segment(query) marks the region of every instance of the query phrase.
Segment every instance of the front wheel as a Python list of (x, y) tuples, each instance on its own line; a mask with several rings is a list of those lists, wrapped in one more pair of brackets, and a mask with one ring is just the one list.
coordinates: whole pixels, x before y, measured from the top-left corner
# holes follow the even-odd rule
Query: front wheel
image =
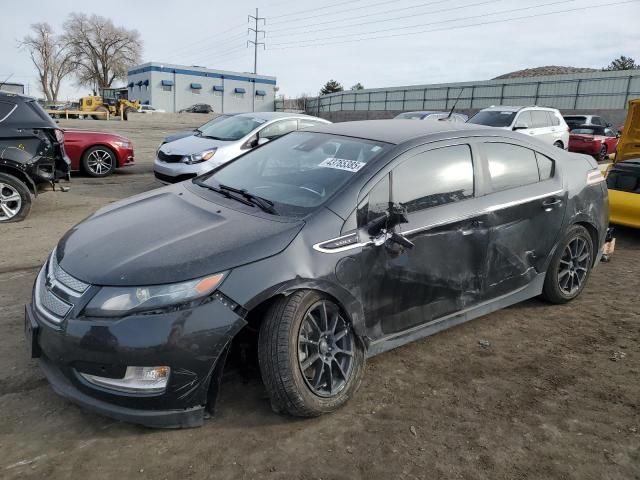
[(331, 298), (313, 290), (300, 290), (289, 296), (277, 300), (270, 308), (260, 330), (258, 353), (262, 376), (274, 410), (296, 416), (311, 417), (331, 412), (342, 406), (354, 395), (362, 380), (365, 364), (364, 350), (342, 310)]
[(574, 225), (569, 230), (553, 256), (546, 275), (542, 297), (549, 301), (557, 304), (566, 303), (576, 298), (583, 290), (590, 275), (594, 259), (594, 248), (592, 238), (584, 226)]

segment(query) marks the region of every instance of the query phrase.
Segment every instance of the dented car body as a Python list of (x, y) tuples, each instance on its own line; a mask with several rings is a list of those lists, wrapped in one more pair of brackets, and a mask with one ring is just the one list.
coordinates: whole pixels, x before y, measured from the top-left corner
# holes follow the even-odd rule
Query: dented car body
[(598, 260), (607, 229), (607, 189), (593, 159), (551, 147), (514, 132), (446, 122), (367, 121), (328, 125), (286, 135), (200, 177), (108, 205), (66, 233), (40, 272), (25, 317), (25, 330), (45, 375), (56, 392), (90, 409), (123, 420), (159, 427), (197, 426), (203, 422), (205, 408), (214, 404), (227, 354), (235, 336), (246, 326), (259, 333), (258, 346), (260, 369), (275, 410), (305, 417), (333, 411), (356, 391), (368, 357), (542, 293), (553, 302), (569, 301), (579, 294)]
[(31, 204), (31, 195), (37, 195), (40, 187), (44, 185), (53, 185), (59, 178), (68, 178), (70, 162), (64, 151), (64, 134), (38, 104), (33, 98), (0, 92), (0, 222), (15, 221), (23, 219), (28, 214)]

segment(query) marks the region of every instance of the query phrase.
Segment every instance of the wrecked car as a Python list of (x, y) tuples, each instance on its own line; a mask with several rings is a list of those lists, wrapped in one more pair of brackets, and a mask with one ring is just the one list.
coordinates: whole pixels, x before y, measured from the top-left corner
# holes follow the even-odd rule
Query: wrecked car
[(26, 218), (31, 209), (32, 196), (37, 196), (42, 186), (53, 186), (60, 178), (69, 178), (70, 162), (64, 151), (64, 134), (36, 101), (32, 98), (0, 91), (0, 223), (16, 222)]
[(155, 190), (106, 206), (65, 234), (40, 270), (34, 285), (32, 303), (25, 307), (25, 329), (31, 351), (55, 392), (88, 409), (118, 419), (155, 427), (182, 427), (202, 425), (206, 410), (213, 411), (226, 361), (240, 348), (245, 357), (255, 356), (274, 411), (307, 418), (334, 411), (354, 396), (363, 376), (367, 358), (540, 294), (552, 303), (570, 302), (582, 292), (594, 266), (598, 263), (607, 228), (607, 189), (594, 158), (570, 153), (511, 131), (460, 123), (378, 120), (318, 126), (288, 134), (192, 180)]

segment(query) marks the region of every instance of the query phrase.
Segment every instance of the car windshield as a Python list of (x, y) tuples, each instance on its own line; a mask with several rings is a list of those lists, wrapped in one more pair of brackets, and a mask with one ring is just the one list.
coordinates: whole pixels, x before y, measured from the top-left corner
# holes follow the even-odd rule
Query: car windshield
[(516, 115), (516, 111), (485, 110), (484, 110), (479, 112), (467, 121), (469, 123), (497, 127), (507, 127), (511, 125)]
[(299, 217), (306, 215), (326, 202), (331, 196), (370, 162), (391, 147), (385, 143), (335, 135), (307, 132), (293, 132), (246, 154), (210, 173), (194, 179), (194, 183), (213, 188), (218, 188), (222, 185), (245, 191), (273, 203), (274, 209), (279, 215)]
[(399, 119), (411, 119), (418, 120), (422, 119), (425, 114), (424, 113), (416, 112), (407, 112), (398, 115), (394, 118)]
[(195, 130), (198, 132), (202, 132), (213, 125), (222, 121), (229, 118), (231, 116), (227, 115), (221, 115), (217, 117), (202, 125)]
[(213, 121), (206, 124), (199, 128), (201, 132), (201, 136), (222, 140), (231, 141), (239, 140), (267, 121), (265, 119), (249, 116), (232, 116), (227, 117), (220, 121)]

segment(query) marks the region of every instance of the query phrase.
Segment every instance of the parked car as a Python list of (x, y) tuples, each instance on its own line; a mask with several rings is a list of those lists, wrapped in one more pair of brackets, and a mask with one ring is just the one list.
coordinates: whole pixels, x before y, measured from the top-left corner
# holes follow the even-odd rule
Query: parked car
[(640, 160), (635, 161), (631, 160), (618, 163), (614, 165), (607, 175), (607, 184), (609, 191), (609, 221), (615, 224), (627, 226), (635, 228), (640, 228)]
[(404, 112), (393, 118), (398, 119), (421, 120), (445, 120), (455, 122), (465, 122), (468, 120), (468, 116), (460, 113), (452, 113), (440, 111), (416, 111), (412, 112)]
[(235, 114), (221, 114), (215, 118), (195, 129), (176, 133), (165, 136), (160, 145), (161, 146), (167, 143), (186, 137), (194, 135), (199, 135), (202, 131), (210, 126), (231, 116)]
[(570, 129), (583, 126), (590, 126), (609, 127), (612, 125), (605, 121), (601, 116), (595, 115), (564, 115), (563, 117)]
[(585, 126), (575, 127), (570, 131), (569, 151), (591, 155), (600, 161), (604, 161), (608, 159), (610, 154), (615, 153), (618, 141), (618, 136), (610, 127), (591, 126)]
[(72, 171), (81, 171), (93, 177), (105, 177), (113, 173), (116, 168), (131, 166), (135, 163), (133, 145), (128, 138), (115, 134), (75, 129), (64, 129), (64, 144), (65, 150), (70, 158)]
[(140, 105), (138, 109), (138, 113), (165, 113), (167, 112), (163, 109), (156, 108), (150, 105)]
[(191, 106), (180, 110), (179, 109), (179, 113), (213, 113), (214, 111), (211, 105), (205, 104), (195, 104)]
[[(566, 303), (579, 296), (598, 262), (607, 228), (607, 189), (594, 158), (566, 152), (513, 132), (488, 129), (469, 124), (383, 120), (320, 125), (288, 134), (242, 156), (205, 175), (106, 206), (66, 233), (38, 274), (25, 318), (30, 350), (56, 392), (87, 408), (121, 420), (165, 427), (202, 425), (205, 409), (214, 407), (226, 358), (249, 357), (255, 351), (273, 410), (298, 416), (314, 416), (334, 411), (354, 396), (364, 374), (366, 358), (540, 294), (553, 303)], [(88, 255), (99, 244), (99, 255)]]
[(26, 217), (31, 210), (32, 196), (37, 196), (40, 187), (47, 185), (53, 186), (60, 178), (68, 178), (70, 162), (64, 150), (64, 134), (42, 108), (34, 99), (20, 95), (0, 92), (0, 223), (21, 221)]
[(154, 173), (157, 179), (164, 183), (174, 183), (188, 179), (209, 171), (235, 158), (249, 150), (295, 130), (330, 123), (325, 120), (307, 115), (278, 112), (255, 112), (234, 115), (219, 121), (215, 119), (202, 127), (192, 135), (161, 145), (157, 152), (154, 164)]
[(495, 106), (482, 110), (468, 120), (469, 123), (489, 126), (518, 131), (523, 134), (530, 135), (544, 142), (566, 150), (569, 145), (569, 128), (557, 109), (533, 106), (529, 107), (511, 106)]

